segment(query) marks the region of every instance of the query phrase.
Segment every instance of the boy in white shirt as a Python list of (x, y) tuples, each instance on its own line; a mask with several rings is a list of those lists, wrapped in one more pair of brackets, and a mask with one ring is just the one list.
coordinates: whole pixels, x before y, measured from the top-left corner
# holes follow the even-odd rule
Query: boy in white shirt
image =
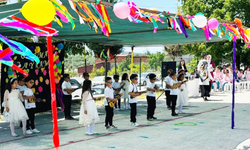
[(74, 120), (74, 119), (71, 115), (71, 106), (72, 98), (71, 93), (75, 90), (71, 87), (69, 74), (64, 74), (63, 79), (64, 77), (64, 83), (63, 81), (61, 88), (62, 86), (63, 97), (63, 101), (65, 108), (64, 110), (65, 120)]
[(25, 84), (25, 77), (21, 75), (21, 76), (18, 77), (18, 83), (17, 87), (19, 90), (21, 94), (23, 94), (25, 89), (27, 88)]
[(150, 81), (147, 85), (147, 102), (148, 106), (147, 111), (147, 120), (150, 121), (154, 119), (158, 119), (155, 117), (154, 116), (156, 105), (156, 92), (159, 88), (155, 83), (156, 79), (156, 75), (154, 74), (150, 74), (149, 77)]
[(166, 101), (167, 107), (170, 111), (171, 107), (171, 101), (169, 96), (170, 94), (170, 90), (172, 89), (168, 88), (171, 80), (170, 74), (172, 74), (170, 73), (174, 71), (171, 69), (170, 69), (167, 71), (168, 75), (165, 79), (166, 80), (164, 80), (166, 85), (165, 89)]
[(174, 116), (176, 116), (179, 114), (175, 113), (175, 111), (177, 98), (179, 90), (179, 88), (181, 84), (179, 82), (178, 84), (177, 77), (177, 76), (175, 72), (172, 72), (170, 75), (171, 79), (172, 78), (170, 82), (169, 88), (171, 88), (170, 94), (169, 96), (171, 100), (172, 104), (172, 114), (170, 115)]
[(24, 103), (25, 101), (25, 106), (29, 119), (28, 121), (27, 119), (26, 129), (27, 127), (26, 134), (40, 133), (40, 131), (39, 131), (35, 128), (35, 124), (34, 122), (35, 118), (36, 106), (36, 97), (35, 97), (33, 92), (32, 89), (31, 89), (34, 84), (34, 80), (30, 79), (32, 78), (27, 77), (25, 80), (27, 87), (24, 91), (23, 98), (25, 99)]
[(131, 109), (130, 118), (131, 120), (130, 121), (132, 126), (140, 126), (138, 125), (140, 124), (136, 123), (137, 107), (137, 96), (142, 95), (138, 92), (137, 85), (138, 79), (138, 75), (134, 74), (133, 73), (130, 77), (130, 79), (132, 82), (129, 87), (129, 93), (128, 93), (130, 96), (129, 101)]
[(104, 92), (105, 98), (104, 103), (106, 114), (105, 122), (105, 126), (107, 130), (111, 128), (112, 128), (116, 129), (117, 127), (113, 125), (113, 118), (114, 112), (113, 107), (110, 107), (109, 103), (111, 102), (116, 103), (117, 101), (117, 99), (114, 99), (114, 91), (112, 87), (113, 82), (111, 78), (110, 77), (106, 77), (105, 82), (106, 87)]
[[(115, 81), (112, 86), (112, 87), (114, 90), (114, 96), (118, 95), (119, 93), (120, 95), (121, 88), (121, 84), (119, 82), (119, 75), (114, 75), (113, 79), (115, 80)], [(115, 107), (116, 109), (114, 110), (121, 110), (121, 99), (118, 99), (118, 109), (117, 107), (117, 103), (115, 103)]]

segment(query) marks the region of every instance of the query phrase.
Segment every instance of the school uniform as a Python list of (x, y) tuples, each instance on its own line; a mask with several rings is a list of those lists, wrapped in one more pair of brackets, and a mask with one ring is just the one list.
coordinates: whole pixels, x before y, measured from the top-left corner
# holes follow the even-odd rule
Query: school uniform
[(17, 85), (17, 87), (22, 94), (27, 87), (24, 85), (23, 86)]
[(106, 127), (111, 126), (113, 125), (113, 121), (114, 111), (112, 107), (110, 107), (108, 103), (111, 101), (107, 100), (107, 98), (114, 99), (114, 90), (112, 88), (106, 87), (104, 93), (105, 97), (104, 104), (106, 113), (105, 124)]
[[(166, 87), (168, 86), (166, 84), (165, 91), (166, 99), (166, 103), (169, 108), (171, 107), (171, 101), (169, 96), (170, 94), (171, 89)], [(168, 76), (167, 76), (164, 81), (168, 83), (169, 84), (172, 78)]]
[(71, 94), (64, 90), (65, 89), (71, 89), (72, 87), (70, 83), (71, 82), (66, 82), (65, 80), (62, 84), (63, 100), (64, 105), (65, 107), (64, 112), (65, 118), (69, 119), (70, 117), (71, 119), (71, 106), (72, 98)]
[[(175, 89), (171, 89), (169, 97), (170, 97), (172, 105), (171, 110), (172, 108), (172, 115), (175, 114), (176, 103), (178, 94), (179, 93), (179, 89), (177, 88)], [(170, 86), (174, 86), (173, 85), (178, 83), (178, 81), (171, 79), (170, 84)]]
[[(115, 93), (115, 89), (120, 89), (121, 88), (121, 84), (118, 82), (114, 82), (112, 86), (112, 87), (114, 90), (114, 96), (118, 94)], [(118, 102), (118, 107), (120, 110), (121, 106), (121, 99), (118, 99), (117, 103), (115, 104), (115, 108), (117, 108), (117, 104)], [(121, 93), (120, 91), (119, 94)]]
[[(131, 110), (130, 117), (131, 120), (129, 121), (132, 123), (136, 123), (137, 108), (137, 101), (138, 101), (137, 97), (134, 98), (130, 96), (129, 99), (130, 106)], [(129, 93), (134, 92), (138, 92), (137, 85), (132, 83), (131, 85), (130, 83), (129, 89)]]
[[(154, 115), (156, 107), (156, 97), (155, 99), (156, 95), (156, 92), (150, 91), (148, 91), (147, 94), (147, 102), (148, 106), (147, 111), (147, 119), (150, 119), (154, 117)], [(149, 82), (148, 81), (147, 88), (154, 89), (156, 85), (155, 83)]]
[[(32, 101), (30, 101), (27, 99), (24, 100), (26, 110), (29, 118), (29, 120), (27, 120), (27, 122), (26, 126), (27, 130), (32, 129), (32, 130), (35, 129), (35, 125), (34, 123), (35, 117), (36, 107), (36, 103)], [(28, 97), (33, 96), (34, 96), (34, 94), (32, 90), (33, 89), (27, 88), (24, 90), (24, 94), (23, 95)]]

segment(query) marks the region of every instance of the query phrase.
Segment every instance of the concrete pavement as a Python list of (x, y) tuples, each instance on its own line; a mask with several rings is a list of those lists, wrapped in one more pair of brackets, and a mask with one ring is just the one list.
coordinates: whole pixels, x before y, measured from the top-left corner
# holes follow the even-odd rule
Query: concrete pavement
[[(69, 121), (65, 121), (61, 112), (58, 113), (60, 142), (60, 150), (100, 150), (98, 149), (107, 150), (111, 149), (124, 150), (177, 150), (181, 149), (190, 150), (231, 150), (235, 149), (240, 150), (240, 147), (247, 148), (250, 144), (249, 137), (250, 139), (250, 107), (250, 92), (236, 93), (235, 124), (235, 129), (231, 129), (231, 93), (214, 93), (211, 97), (208, 102), (204, 102), (201, 98), (189, 98), (190, 106), (183, 109), (187, 113), (176, 117), (172, 117), (170, 111), (166, 109), (164, 97), (157, 101), (157, 106), (155, 115), (158, 119), (154, 121), (147, 121), (146, 118), (147, 105), (145, 100), (138, 103), (138, 109), (137, 122), (141, 125), (137, 127), (130, 126), (129, 110), (119, 111), (115, 111), (114, 123), (118, 128), (118, 130), (106, 131), (104, 128), (105, 111), (103, 107), (99, 109), (101, 123), (100, 121), (94, 128), (99, 134), (91, 136), (85, 135), (85, 128), (78, 124), (78, 120)], [(36, 116), (36, 128), (42, 132), (31, 136), (11, 137), (8, 123), (0, 123), (0, 150), (38, 150), (53, 149), (51, 113), (47, 112)], [(79, 108), (75, 108), (73, 112), (73, 116), (79, 116)], [(21, 135), (21, 129), (16, 129), (17, 134)]]

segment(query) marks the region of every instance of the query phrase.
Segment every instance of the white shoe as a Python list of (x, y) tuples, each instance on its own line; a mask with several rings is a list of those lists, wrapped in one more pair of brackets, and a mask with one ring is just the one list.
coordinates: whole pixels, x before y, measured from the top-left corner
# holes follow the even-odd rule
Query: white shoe
[(30, 130), (34, 133), (40, 133), (40, 131), (36, 129)]
[(109, 127), (112, 129), (117, 129), (117, 127), (113, 125)]
[(34, 133), (30, 130), (27, 130), (26, 133), (28, 135), (30, 135)]
[(12, 133), (13, 138), (14, 137), (15, 137), (19, 136), (15, 133)]
[(130, 124), (133, 126), (137, 126), (135, 127), (139, 126), (139, 124), (135, 122), (135, 123)]
[(97, 133), (99, 132), (91, 131), (91, 133), (95, 134), (99, 134)]
[(85, 133), (88, 135), (93, 135), (95, 133), (87, 132)]
[(121, 109), (117, 108), (114, 110), (118, 111)]

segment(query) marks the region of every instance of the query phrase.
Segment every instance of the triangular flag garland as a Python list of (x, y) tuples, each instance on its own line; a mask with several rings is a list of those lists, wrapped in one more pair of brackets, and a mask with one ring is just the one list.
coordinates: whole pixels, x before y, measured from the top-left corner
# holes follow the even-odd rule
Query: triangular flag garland
[(96, 54), (96, 57), (102, 59), (102, 58), (106, 59), (107, 58), (108, 59), (109, 58), (113, 59), (111, 58), (115, 58), (114, 57), (110, 51), (110, 48), (106, 49), (108, 50), (103, 50), (100, 54)]

